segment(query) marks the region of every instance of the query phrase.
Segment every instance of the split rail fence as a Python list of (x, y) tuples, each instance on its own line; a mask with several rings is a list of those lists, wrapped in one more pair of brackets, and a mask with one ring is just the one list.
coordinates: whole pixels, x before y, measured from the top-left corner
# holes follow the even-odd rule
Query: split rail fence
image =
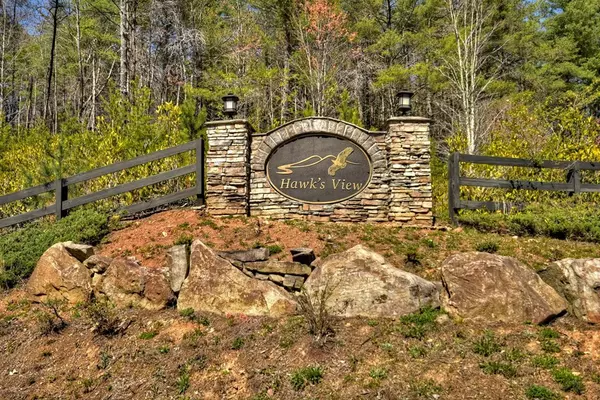
[[(53, 214), (56, 219), (61, 219), (73, 208), (149, 186), (172, 179), (194, 173), (196, 174), (195, 186), (187, 189), (125, 207), (120, 210), (128, 214), (133, 214), (181, 200), (194, 196), (201, 200), (204, 190), (204, 144), (202, 138), (180, 145), (128, 160), (92, 170), (72, 176), (9, 194), (0, 197), (0, 206), (49, 192), (55, 192), (55, 203), (35, 210), (6, 218), (0, 220), (0, 228), (8, 227)], [(193, 150), (196, 154), (196, 163), (167, 171), (138, 180), (69, 199), (69, 186), (141, 165)]]
[[(458, 224), (458, 211), (462, 209), (474, 210), (479, 209), (486, 209), (492, 211), (501, 210), (506, 211), (515, 207), (522, 208), (524, 204), (520, 203), (485, 201), (466, 201), (460, 199), (460, 187), (464, 186), (490, 188), (526, 190), (536, 190), (566, 192), (573, 194), (600, 192), (600, 185), (582, 183), (581, 176), (581, 171), (600, 171), (600, 162), (566, 161), (538, 161), (523, 159), (472, 155), (455, 152), (451, 154), (448, 160), (449, 186), (449, 214), (452, 224)], [(475, 164), (482, 164), (496, 166), (561, 169), (567, 172), (566, 177), (567, 182), (546, 182), (522, 180), (509, 180), (460, 177), (460, 162)]]

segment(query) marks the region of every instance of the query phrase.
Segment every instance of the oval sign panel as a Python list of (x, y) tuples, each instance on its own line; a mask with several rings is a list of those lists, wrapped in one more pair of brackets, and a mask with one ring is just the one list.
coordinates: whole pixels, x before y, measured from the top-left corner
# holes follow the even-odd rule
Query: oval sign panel
[(310, 204), (327, 204), (340, 202), (356, 196), (369, 185), (372, 174), (372, 166), (369, 158), (364, 150), (358, 145), (350, 140), (333, 135), (323, 134), (312, 134), (295, 138), (276, 147), (271, 153), (266, 166), (267, 180), (274, 189), (284, 196), (293, 200)]

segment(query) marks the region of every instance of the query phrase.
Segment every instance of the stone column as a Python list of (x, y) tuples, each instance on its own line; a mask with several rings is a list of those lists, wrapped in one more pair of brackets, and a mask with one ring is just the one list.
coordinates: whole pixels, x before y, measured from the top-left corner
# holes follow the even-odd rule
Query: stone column
[(206, 186), (206, 204), (208, 213), (214, 215), (248, 215), (249, 209), (250, 157), (250, 145), (251, 135), (254, 130), (247, 120), (226, 120), (224, 121), (214, 121), (206, 123), (208, 143), (208, 152), (206, 158), (207, 181)]
[(386, 140), (386, 145), (388, 152), (388, 164), (391, 190), (388, 219), (406, 225), (433, 225), (432, 202), (431, 169), (430, 164), (430, 120), (426, 118), (413, 116), (402, 116), (389, 119)]

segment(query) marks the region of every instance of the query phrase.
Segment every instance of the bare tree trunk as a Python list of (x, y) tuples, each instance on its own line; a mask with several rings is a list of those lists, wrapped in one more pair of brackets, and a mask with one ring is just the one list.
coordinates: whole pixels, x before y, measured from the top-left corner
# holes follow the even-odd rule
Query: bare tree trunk
[(57, 33), (58, 23), (58, 14), (59, 0), (53, 0), (53, 6), (51, 11), (53, 28), (51, 48), (50, 55), (50, 59), (48, 67), (47, 83), (46, 90), (46, 98), (44, 108), (44, 118), (50, 121), (49, 115), (50, 111), (50, 101), (52, 90), (52, 82), (54, 71), (55, 54), (56, 46)]
[(4, 108), (5, 100), (5, 91), (4, 87), (5, 79), (5, 64), (7, 33), (7, 20), (6, 5), (4, 1), (2, 1), (2, 15), (3, 19), (2, 40), (1, 49), (0, 74), (0, 114), (4, 114), (5, 110)]
[(84, 76), (83, 61), (81, 43), (81, 29), (80, 0), (76, 0), (75, 3), (76, 30), (76, 44), (78, 57), (79, 77), (79, 84), (78, 115), (81, 120), (83, 112), (84, 106), (84, 98), (85, 86)]
[(95, 131), (96, 115), (96, 91), (97, 83), (96, 60), (96, 54), (92, 58), (92, 90), (91, 103), (92, 101), (91, 110), (91, 117), (90, 115), (91, 122), (91, 129)]
[(129, 68), (128, 63), (129, 30), (128, 26), (129, 12), (129, 0), (120, 0), (120, 89), (123, 94), (129, 93), (129, 79), (128, 72)]

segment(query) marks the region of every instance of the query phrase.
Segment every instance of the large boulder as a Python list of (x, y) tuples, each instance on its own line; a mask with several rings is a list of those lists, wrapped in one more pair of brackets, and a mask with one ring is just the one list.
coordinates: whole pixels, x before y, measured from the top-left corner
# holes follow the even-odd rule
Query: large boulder
[(388, 317), (392, 318), (416, 312), (421, 308), (428, 306), (435, 307), (439, 306), (439, 292), (435, 284), (408, 272), (399, 269), (387, 263), (384, 257), (362, 246), (358, 245), (344, 252), (333, 255), (323, 260), (320, 266), (316, 268), (307, 280), (304, 287), (311, 298), (315, 299), (324, 293), (328, 293), (327, 305), (332, 314), (347, 317), (363, 316), (368, 317)]
[(136, 306), (144, 309), (153, 310), (159, 310), (164, 308), (175, 300), (175, 298), (170, 286), (168, 279), (162, 271), (141, 266), (131, 260), (121, 259), (114, 259), (107, 269), (105, 274), (100, 278), (98, 282), (94, 282), (94, 287), (97, 296), (102, 297), (103, 295), (120, 307)]
[(180, 292), (177, 305), (178, 309), (192, 308), (197, 311), (225, 314), (265, 315), (276, 316), (293, 313), (296, 307), (295, 302), (285, 290), (268, 281), (261, 281), (248, 277), (225, 259), (220, 257), (203, 243), (197, 239), (191, 246), (190, 265), (189, 275), (184, 282)]
[(75, 257), (69, 250), (69, 243), (57, 243), (46, 250), (39, 260), (26, 286), (27, 292), (33, 296), (33, 300), (42, 302), (47, 300), (54, 299), (65, 300), (72, 304), (79, 302), (84, 302), (89, 299), (92, 291), (91, 284), (91, 277), (92, 273), (82, 264), (82, 260)]
[(174, 293), (178, 293), (179, 292), (184, 281), (187, 276), (189, 268), (189, 264), (187, 250), (187, 245), (177, 245), (170, 248), (167, 252), (167, 268), (169, 275), (170, 286)]
[(567, 300), (569, 312), (578, 318), (591, 323), (600, 323), (600, 259), (566, 259), (555, 262), (547, 266), (542, 270), (538, 272), (542, 279), (551, 286), (562, 296)]
[(530, 322), (538, 324), (547, 323), (564, 313), (567, 305), (563, 298), (551, 287), (545, 283), (534, 271), (514, 258), (486, 253), (476, 252), (453, 254), (442, 263), (442, 282), (445, 289), (442, 300), (445, 308), (452, 315), (467, 320), (475, 320), (485, 322), (523, 323)]

